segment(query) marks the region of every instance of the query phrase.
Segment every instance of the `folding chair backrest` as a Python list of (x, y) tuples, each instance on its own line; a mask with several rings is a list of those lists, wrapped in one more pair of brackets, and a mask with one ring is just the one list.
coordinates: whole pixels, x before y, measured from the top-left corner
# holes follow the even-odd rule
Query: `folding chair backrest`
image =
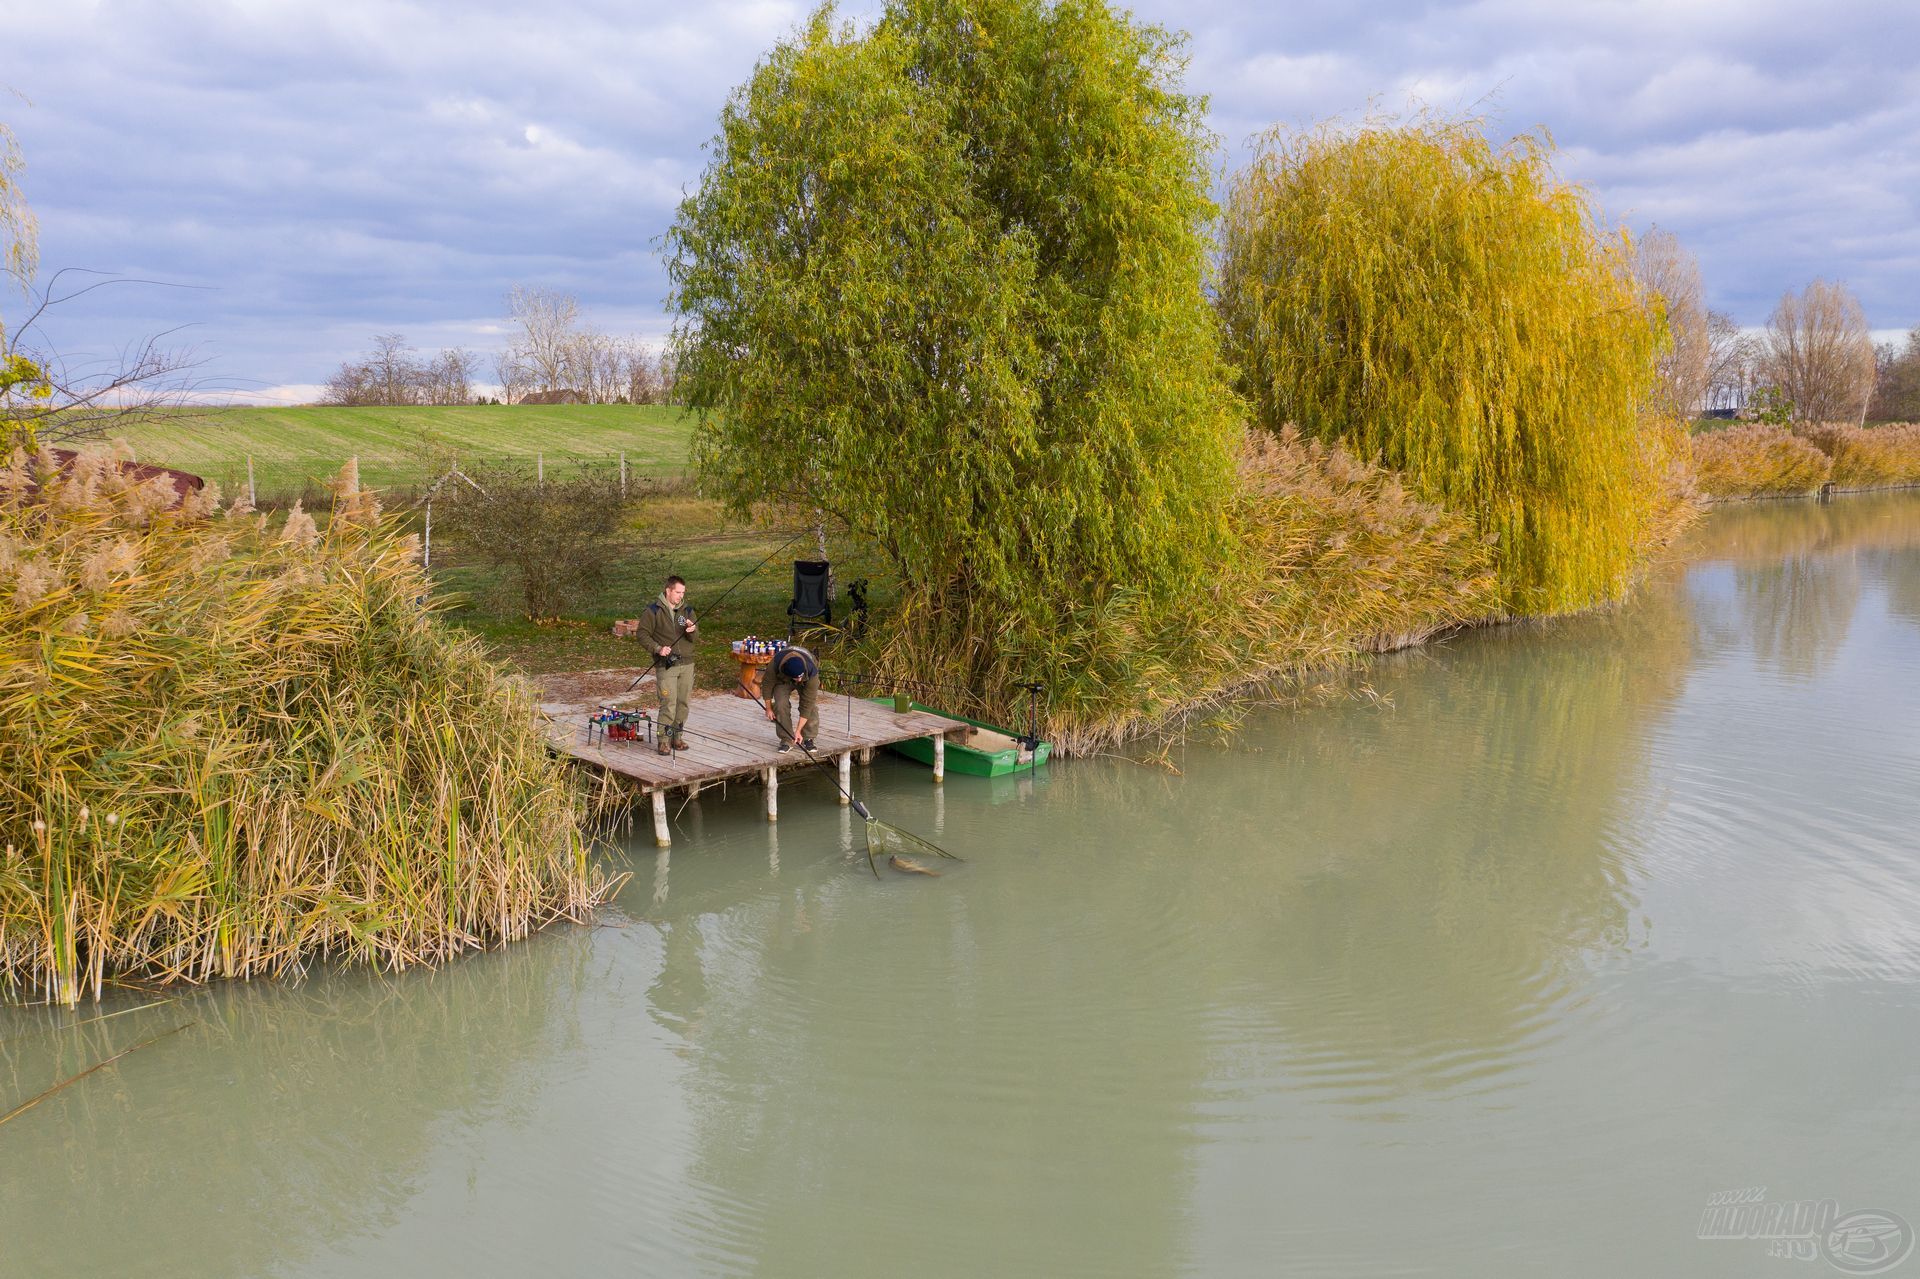
[(832, 623), (830, 592), (831, 570), (827, 560), (813, 561), (794, 561), (794, 596), (787, 612), (793, 621), (821, 621)]

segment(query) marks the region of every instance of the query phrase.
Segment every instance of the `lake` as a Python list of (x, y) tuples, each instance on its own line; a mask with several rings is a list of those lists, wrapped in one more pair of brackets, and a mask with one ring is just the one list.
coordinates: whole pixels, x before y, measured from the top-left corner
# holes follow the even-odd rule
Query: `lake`
[[(634, 875), (596, 928), (557, 926), (527, 943), (425, 973), (338, 973), (189, 992), (170, 1004), (0, 1009), (0, 1110), (151, 1036), (185, 1025), (0, 1126), (0, 1274), (1401, 1275), (1787, 1276), (1863, 1272), (1920, 1210), (1920, 495), (1718, 509), (1620, 611), (1478, 632), (1384, 659), (1298, 707), (1262, 709), (1173, 753), (1173, 768), (1114, 759), (1055, 762), (1032, 776), (931, 786), (926, 770), (886, 757), (854, 777), (872, 811), (965, 857), (937, 878), (868, 871), (862, 831), (823, 775), (782, 784), (780, 823), (767, 825), (753, 794), (706, 795), (680, 812), (672, 853), (655, 852), (646, 821), (612, 861)], [(1805, 1201), (1821, 1237), (1701, 1238), (1785, 1220)], [(1790, 1207), (1733, 1219), (1720, 1198)]]

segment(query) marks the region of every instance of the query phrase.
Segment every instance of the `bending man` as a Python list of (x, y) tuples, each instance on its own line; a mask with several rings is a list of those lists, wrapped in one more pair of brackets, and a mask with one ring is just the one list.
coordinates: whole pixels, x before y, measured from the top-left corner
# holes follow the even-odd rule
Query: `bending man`
[[(820, 674), (817, 660), (809, 650), (795, 646), (787, 646), (764, 669), (761, 681), (762, 700), (766, 706), (766, 717), (777, 724), (779, 743), (776, 752), (785, 753), (797, 742), (809, 753), (815, 749), (814, 728), (816, 721)], [(790, 697), (796, 690), (799, 695), (799, 717), (797, 721), (791, 719)]]
[(659, 731), (655, 748), (660, 755), (686, 748), (683, 733), (694, 683), (695, 624), (691, 610), (683, 607), (687, 589), (685, 580), (676, 575), (668, 577), (661, 595), (644, 612), (639, 630), (653, 655), (659, 698)]

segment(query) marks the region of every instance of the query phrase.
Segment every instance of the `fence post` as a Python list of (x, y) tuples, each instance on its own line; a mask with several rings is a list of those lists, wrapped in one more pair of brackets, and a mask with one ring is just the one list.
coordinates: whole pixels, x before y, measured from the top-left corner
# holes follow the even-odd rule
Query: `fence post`
[(626, 453), (623, 449), (619, 455), (620, 492), (623, 499), (627, 496), (627, 476)]
[(537, 484), (544, 485), (544, 457), (543, 453), (536, 453)]
[(252, 455), (247, 454), (247, 470), (248, 500), (250, 506), (256, 504), (253, 462)]

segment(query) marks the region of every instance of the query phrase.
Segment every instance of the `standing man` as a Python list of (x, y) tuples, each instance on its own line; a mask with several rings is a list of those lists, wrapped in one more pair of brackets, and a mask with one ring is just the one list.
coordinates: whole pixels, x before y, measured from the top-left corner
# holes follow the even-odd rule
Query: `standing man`
[[(764, 669), (761, 682), (762, 700), (766, 706), (766, 718), (777, 723), (779, 743), (776, 752), (785, 753), (797, 742), (810, 754), (815, 748), (814, 734), (820, 678), (818, 661), (810, 651), (796, 646), (786, 646)], [(796, 690), (799, 695), (799, 719), (791, 721), (791, 696)]]
[(661, 595), (648, 606), (641, 620), (640, 633), (653, 655), (659, 698), (659, 732), (656, 743), (656, 751), (662, 755), (686, 748), (683, 732), (694, 682), (695, 624), (691, 610), (683, 607), (687, 589), (684, 579), (675, 575), (668, 577)]

